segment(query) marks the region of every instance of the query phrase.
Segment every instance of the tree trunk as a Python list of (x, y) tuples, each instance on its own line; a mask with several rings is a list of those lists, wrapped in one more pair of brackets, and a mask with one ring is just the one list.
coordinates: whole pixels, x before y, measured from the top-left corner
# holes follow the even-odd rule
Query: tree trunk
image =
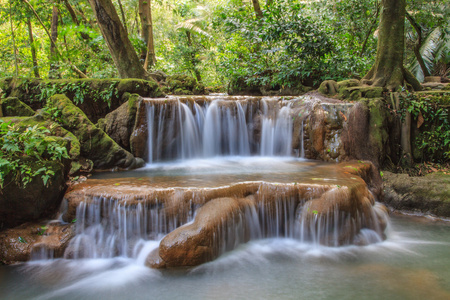
[(144, 69), (147, 70), (148, 66), (154, 65), (156, 61), (156, 57), (154, 49), (153, 27), (152, 22), (151, 4), (151, 0), (139, 0), (139, 14), (142, 28), (141, 32), (141, 36), (144, 40), (147, 46), (146, 52), (142, 55), (145, 61), (144, 65)]
[(416, 44), (414, 48), (414, 53), (423, 73), (424, 77), (429, 76), (431, 75), (425, 65), (423, 58), (420, 52), (420, 49), (422, 45), (422, 28), (408, 12), (406, 12), (406, 16), (408, 20), (412, 26), (415, 30), (417, 34), (418, 35)]
[(11, 3), (10, 6), (10, 19), (11, 33), (13, 45), (13, 49), (15, 61), (15, 75), (17, 78), (19, 74), (18, 67), (18, 63), (17, 50), (15, 42), (15, 35), (12, 18), (12, 12)]
[[(195, 59), (195, 53), (191, 51), (190, 56), (191, 63), (193, 67), (193, 72), (195, 77), (200, 84), (201, 81), (201, 75), (198, 69), (197, 68), (197, 63)], [(191, 33), (188, 31), (186, 31), (186, 34), (188, 45), (191, 49), (193, 45), (192, 40)]]
[(119, 7), (121, 12), (122, 17), (122, 21), (125, 31), (128, 35), (128, 30), (127, 28), (125, 15), (124, 10), (122, 4), (120, 0), (118, 0)]
[(60, 78), (60, 75), (58, 73), (59, 66), (58, 65), (58, 56), (56, 48), (56, 43), (58, 35), (58, 17), (59, 13), (58, 8), (55, 4), (52, 11), (51, 33), (50, 57), (50, 61), (49, 78)]
[(111, 1), (112, 0), (88, 0), (94, 12), (97, 19), (98, 25), (107, 44), (114, 62), (121, 78), (136, 78), (147, 79), (147, 75), (141, 64), (115, 9)]
[(259, 19), (263, 17), (263, 15), (259, 2), (259, 0), (252, 0), (253, 5), (255, 13), (257, 18)]
[(32, 58), (33, 70), (34, 75), (36, 78), (40, 78), (39, 70), (38, 65), (36, 51), (36, 47), (34, 43), (34, 39), (33, 34), (31, 21), (29, 17), (27, 19), (27, 23), (29, 36), (29, 40)]
[(405, 3), (406, 0), (382, 0), (382, 6), (381, 18), (379, 28), (379, 35), (377, 47), (377, 52), (375, 64), (361, 82), (371, 85), (385, 87), (390, 90), (394, 90), (401, 86), (406, 82), (410, 84), (416, 90), (420, 90), (421, 86), (415, 77), (407, 70), (403, 67), (404, 49), (404, 39)]
[(374, 16), (374, 18), (367, 32), (365, 39), (361, 48), (360, 55), (358, 56), (362, 57), (365, 51), (368, 40), (373, 31), (378, 19), (380, 9), (380, 5), (377, 1)]

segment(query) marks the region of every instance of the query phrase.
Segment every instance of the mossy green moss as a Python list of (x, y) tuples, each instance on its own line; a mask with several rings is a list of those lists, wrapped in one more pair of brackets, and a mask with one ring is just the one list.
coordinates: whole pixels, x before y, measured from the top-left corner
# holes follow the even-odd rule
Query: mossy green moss
[(17, 98), (15, 97), (9, 97), (4, 99), (0, 100), (0, 104), (2, 109), (2, 112), (3, 116), (33, 116), (36, 112), (28, 106)]
[(126, 168), (130, 168), (135, 167), (136, 161), (132, 155), (122, 148), (109, 137), (105, 132), (94, 125), (79, 108), (74, 105), (65, 95), (53, 95), (48, 101), (52, 106), (56, 107), (60, 110), (62, 115), (61, 120), (61, 125), (67, 130), (71, 132), (77, 137), (80, 142), (81, 148), (81, 155), (93, 161), (95, 168), (111, 168), (115, 167)]
[(205, 88), (203, 84), (197, 82), (193, 77), (185, 75), (178, 74), (176, 75), (166, 77), (167, 86), (166, 88), (167, 92), (177, 95), (200, 95), (205, 93)]
[(65, 94), (74, 103), (83, 110), (90, 119), (95, 122), (99, 119), (103, 117), (112, 110), (115, 109), (125, 102), (122, 98), (125, 93), (137, 93), (144, 97), (162, 97), (164, 95), (156, 82), (152, 80), (128, 79), (54, 79), (56, 80), (26, 79), (23, 78), (19, 79), (3, 80), (6, 89), (6, 96), (14, 96), (35, 110), (42, 108), (45, 104), (48, 98), (56, 94)]
[(440, 90), (437, 90), (433, 91), (427, 91), (417, 92), (416, 94), (420, 100), (428, 101), (440, 105), (450, 105), (450, 91)]
[(357, 101), (362, 98), (375, 98), (382, 97), (383, 92), (384, 88), (380, 87), (368, 86), (353, 86), (355, 87), (351, 87), (339, 88), (339, 95), (341, 99), (345, 99), (355, 101)]

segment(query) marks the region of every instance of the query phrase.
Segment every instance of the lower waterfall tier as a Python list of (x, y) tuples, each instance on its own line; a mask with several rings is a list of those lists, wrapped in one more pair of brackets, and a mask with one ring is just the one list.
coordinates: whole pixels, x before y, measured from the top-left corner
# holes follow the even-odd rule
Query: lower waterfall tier
[[(372, 163), (350, 162), (334, 165), (294, 160), (289, 162), (280, 160), (278, 171), (263, 170), (257, 174), (242, 176), (242, 171), (238, 174), (221, 175), (221, 180), (210, 174), (144, 177), (142, 171), (134, 171), (135, 177), (99, 179), (89, 179), (85, 182), (74, 186), (66, 194), (61, 214), (66, 225), (50, 224), (44, 234), (31, 236), (22, 235), (27, 241), (27, 250), (31, 258), (42, 259), (58, 257), (73, 259), (87, 258), (142, 257), (146, 241), (159, 241), (159, 247), (147, 254), (145, 259), (147, 265), (154, 268), (193, 266), (208, 262), (250, 240), (277, 237), (295, 239), (305, 243), (336, 247), (349, 244), (364, 245), (382, 241), (388, 218), (385, 208), (375, 201), (381, 194), (381, 178)], [(26, 247), (22, 244), (18, 243), (18, 247)], [(213, 176), (209, 182), (207, 176)], [(56, 242), (62, 236), (61, 243)]]

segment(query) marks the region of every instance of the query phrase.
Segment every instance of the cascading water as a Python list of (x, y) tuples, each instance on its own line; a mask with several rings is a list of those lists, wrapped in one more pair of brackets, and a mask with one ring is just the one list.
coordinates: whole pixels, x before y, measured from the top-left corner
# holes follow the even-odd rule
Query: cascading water
[[(22, 273), (4, 276), (0, 265), (0, 286), (7, 299), (96, 299), (100, 297), (112, 299), (148, 299), (255, 298), (266, 299), (297, 298), (310, 299), (317, 298), (317, 291), (326, 294), (323, 299), (332, 299), (344, 295), (348, 298), (388, 299), (405, 299), (405, 294), (447, 299), (448, 293), (435, 283), (429, 273), (410, 268), (412, 264), (425, 262), (425, 254), (418, 260), (411, 248), (428, 247), (429, 242), (420, 244), (415, 240), (396, 236), (385, 243), (385, 229), (389, 221), (385, 208), (374, 200), (382, 192), (374, 176), (379, 174), (370, 163), (350, 162), (333, 165), (299, 159), (312, 154), (310, 130), (316, 130), (307, 114), (293, 102), (277, 99), (234, 98), (230, 100), (217, 98), (213, 99), (159, 99), (145, 100), (146, 130), (144, 135), (148, 139), (147, 166), (141, 170), (96, 174), (85, 182), (75, 186), (65, 195), (62, 222), (53, 222), (35, 244), (36, 232), (24, 230), (21, 237), (28, 242), (19, 246), (32, 248), (32, 259), (39, 260), (25, 265)], [(448, 279), (448, 244), (443, 243), (442, 250), (430, 254), (434, 263), (430, 270), (440, 269), (440, 278)], [(324, 150), (332, 153), (341, 146), (335, 138), (340, 129), (333, 126), (331, 141)], [(154, 268), (189, 266), (176, 272), (152, 270), (146, 266)], [(339, 114), (346, 106), (342, 105), (334, 110), (327, 106), (327, 118)], [(449, 239), (444, 230), (437, 227), (435, 240)], [(447, 254), (436, 261), (437, 252)], [(346, 245), (370, 245), (364, 248)], [(202, 264), (219, 257), (214, 263)], [(62, 246), (62, 235), (67, 244)], [(261, 286), (261, 273), (265, 282)], [(236, 249), (228, 255), (221, 254)], [(376, 284), (385, 279), (386, 284)], [(323, 112), (315, 111), (317, 117)]]
[[(248, 156), (252, 155), (271, 156), (290, 156), (292, 152), (292, 122), (290, 101), (266, 100), (261, 100), (261, 107), (255, 119), (253, 112), (253, 106), (251, 101), (245, 100), (231, 101), (218, 99), (200, 104), (196, 102), (184, 103), (177, 99), (168, 99), (164, 100), (146, 100), (148, 127), (148, 163), (171, 160), (181, 160), (193, 158), (203, 158), (221, 156)], [(259, 127), (254, 121), (260, 122)]]
[[(323, 173), (303, 173), (303, 160), (293, 159), (293, 152), (304, 158), (304, 119), (299, 119), (302, 125), (297, 124), (296, 143), (300, 149), (293, 150), (294, 115), (300, 116), (296, 102), (277, 98), (239, 98), (231, 100), (217, 97), (213, 99), (198, 98), (192, 99), (169, 98), (165, 99), (145, 99), (145, 104), (148, 145), (148, 171), (142, 170), (129, 173), (135, 179), (122, 182), (118, 179), (105, 182), (99, 186), (82, 188), (71, 206), (65, 213), (65, 221), (75, 220), (75, 235), (65, 250), (64, 257), (72, 259), (125, 257), (134, 258), (145, 256), (142, 252), (152, 250), (145, 246), (148, 241), (161, 241), (160, 250), (172, 248), (162, 246), (169, 236), (189, 236), (185, 232), (202, 232), (192, 227), (208, 228), (201, 243), (212, 243), (203, 246), (201, 263), (218, 256), (242, 243), (256, 239), (286, 237), (314, 245), (341, 246), (356, 242), (363, 244), (381, 241), (385, 225), (378, 226), (383, 214), (375, 211), (367, 197), (367, 187), (355, 178), (349, 179), (345, 171), (328, 178), (331, 169)], [(356, 186), (365, 190), (362, 202), (354, 197)], [(332, 192), (336, 186), (345, 186), (350, 193)], [(218, 209), (212, 204), (203, 209), (205, 204), (226, 203), (228, 208)], [(323, 181), (322, 185), (302, 183), (311, 179)], [(208, 220), (208, 224), (198, 225), (196, 214), (200, 211), (200, 220)], [(108, 195), (114, 186), (124, 190), (119, 193)], [(52, 250), (34, 257), (40, 258), (52, 256)], [(253, 162), (248, 156), (262, 158)], [(156, 196), (157, 191), (167, 196)], [(333, 206), (323, 203), (341, 203)], [(196, 240), (195, 236), (184, 240)], [(241, 184), (242, 188), (232, 188)], [(179, 240), (176, 245), (184, 245)], [(347, 203), (352, 203), (351, 210)], [(76, 210), (76, 215), (69, 215)], [(365, 237), (372, 235), (377, 238)]]

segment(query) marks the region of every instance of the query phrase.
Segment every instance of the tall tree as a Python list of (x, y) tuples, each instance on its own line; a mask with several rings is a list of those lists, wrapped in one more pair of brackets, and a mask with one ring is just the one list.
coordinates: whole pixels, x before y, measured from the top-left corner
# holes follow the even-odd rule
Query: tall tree
[(31, 18), (29, 17), (27, 17), (27, 22), (29, 37), (29, 41), (31, 52), (32, 57), (33, 71), (34, 75), (36, 78), (40, 78), (39, 70), (38, 66), (36, 50), (36, 46), (34, 42), (33, 32), (32, 29)]
[(406, 82), (412, 85), (415, 90), (421, 90), (420, 84), (417, 80), (403, 65), (405, 37), (404, 32), (406, 7), (405, 0), (382, 0), (382, 9), (379, 30), (376, 59), (375, 64), (364, 78), (362, 82), (375, 86), (380, 86), (385, 87), (390, 90), (394, 90)]
[(259, 0), (252, 0), (253, 5), (255, 13), (257, 18), (259, 19), (263, 17), (263, 15), (259, 2)]
[(152, 17), (151, 4), (151, 0), (139, 0), (139, 14), (141, 22), (142, 29), (141, 31), (141, 35), (146, 44), (146, 50), (143, 56), (145, 61), (144, 65), (144, 69), (147, 70), (149, 65), (150, 67), (156, 63), (156, 57), (154, 47), (153, 28)]
[(61, 76), (58, 73), (59, 66), (58, 65), (58, 57), (56, 45), (58, 34), (58, 25), (59, 11), (57, 6), (56, 3), (53, 7), (52, 11), (51, 32), (50, 54), (50, 61), (49, 78), (57, 78)]
[(115, 65), (121, 78), (139, 78), (143, 79), (147, 78), (147, 74), (142, 66), (136, 53), (120, 20), (116, 10), (110, 0), (88, 0), (94, 12), (100, 29), (109, 49)]

